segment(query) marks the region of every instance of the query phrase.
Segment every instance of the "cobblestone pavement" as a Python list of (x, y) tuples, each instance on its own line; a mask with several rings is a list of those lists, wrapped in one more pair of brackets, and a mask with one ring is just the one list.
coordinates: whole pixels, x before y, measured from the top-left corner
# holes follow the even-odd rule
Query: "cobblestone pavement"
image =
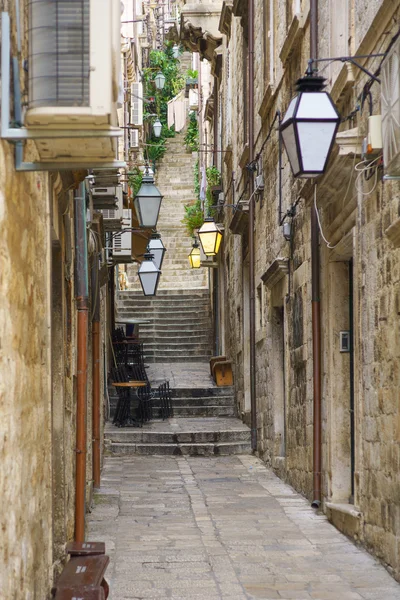
[(147, 372), (150, 382), (154, 385), (165, 380), (169, 380), (172, 389), (179, 388), (207, 388), (216, 387), (214, 382), (210, 375), (210, 368), (208, 362), (194, 362), (192, 363), (159, 363), (149, 364), (147, 368)]
[(400, 587), (377, 561), (338, 532), (323, 516), (315, 514), (307, 501), (282, 482), (257, 459), (251, 456), (234, 456), (217, 458), (153, 457), (106, 457), (101, 489), (95, 498), (95, 506), (88, 523), (88, 540), (104, 540), (111, 559), (107, 574), (111, 587), (111, 600), (155, 599), (196, 600), (294, 599), (300, 600), (400, 600)]

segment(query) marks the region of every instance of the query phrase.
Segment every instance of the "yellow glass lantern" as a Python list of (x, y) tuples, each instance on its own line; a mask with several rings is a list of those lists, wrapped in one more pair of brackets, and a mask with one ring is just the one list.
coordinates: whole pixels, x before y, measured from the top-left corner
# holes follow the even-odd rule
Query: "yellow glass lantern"
[(201, 255), (200, 248), (197, 242), (197, 240), (195, 240), (191, 251), (189, 255), (189, 260), (191, 268), (200, 268), (201, 264)]
[(222, 233), (216, 224), (213, 218), (207, 217), (204, 222), (198, 233), (200, 241), (203, 251), (206, 256), (214, 256), (218, 253), (222, 239)]

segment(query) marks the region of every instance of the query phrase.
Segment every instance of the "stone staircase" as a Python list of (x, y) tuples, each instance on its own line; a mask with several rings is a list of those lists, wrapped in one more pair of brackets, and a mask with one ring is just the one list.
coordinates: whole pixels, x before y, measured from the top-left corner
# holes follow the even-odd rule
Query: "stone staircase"
[[(194, 178), (195, 156), (187, 152), (184, 145), (184, 133), (178, 133), (175, 138), (167, 139), (167, 150), (156, 171), (156, 183), (164, 197), (161, 206), (157, 229), (161, 236), (167, 251), (164, 258), (158, 291), (158, 295), (165, 290), (194, 290), (208, 288), (208, 269), (204, 268), (196, 269), (191, 269), (189, 263), (188, 256), (192, 248), (192, 239), (188, 234), (182, 222), (185, 213), (184, 206), (195, 201), (194, 184)], [(137, 274), (137, 265), (133, 265), (128, 268), (129, 291), (141, 291), (140, 283)]]
[(206, 288), (189, 291), (178, 289), (172, 290), (160, 290), (154, 298), (144, 297), (141, 291), (128, 291), (119, 293), (117, 304), (119, 318), (128, 317), (140, 317), (150, 322), (139, 325), (140, 337), (143, 341), (145, 358), (147, 363), (191, 362), (208, 361), (212, 355), (212, 323), (209, 292)]
[(186, 419), (172, 418), (165, 422), (155, 421), (140, 429), (117, 428), (110, 425), (106, 426), (105, 434), (106, 440), (106, 449), (111, 453), (117, 455), (135, 454), (146, 455), (176, 455), (209, 456), (235, 454), (248, 454), (251, 449), (249, 428), (236, 419), (211, 418), (202, 420), (198, 419)]
[[(117, 428), (108, 422), (105, 433), (107, 450), (114, 455), (145, 454), (208, 456), (251, 453), (250, 429), (236, 418), (233, 388), (217, 388), (209, 375), (209, 360), (213, 353), (211, 309), (207, 268), (190, 269), (188, 258), (193, 243), (181, 221), (184, 216), (184, 205), (194, 201), (193, 174), (195, 158), (184, 149), (183, 133), (168, 140), (166, 153), (157, 170), (156, 183), (164, 196), (158, 223), (158, 230), (167, 249), (162, 267), (162, 273), (156, 297), (144, 298), (137, 275), (137, 264), (128, 268), (129, 290), (117, 292), (117, 310), (119, 318), (140, 318), (149, 321), (139, 326), (139, 334), (144, 346), (145, 361), (148, 366), (148, 376), (154, 391), (162, 381), (169, 379), (173, 397), (174, 417), (165, 421), (157, 420), (160, 407), (156, 395), (153, 400), (154, 421), (147, 423), (141, 428)], [(114, 388), (109, 387), (111, 418), (115, 409), (116, 399)]]

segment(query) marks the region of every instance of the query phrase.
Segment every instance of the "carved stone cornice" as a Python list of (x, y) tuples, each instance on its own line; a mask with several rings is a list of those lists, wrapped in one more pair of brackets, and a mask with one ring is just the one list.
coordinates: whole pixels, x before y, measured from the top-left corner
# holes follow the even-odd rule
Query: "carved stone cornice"
[(263, 121), (266, 119), (275, 100), (276, 92), (275, 88), (269, 83), (264, 94), (262, 102), (260, 107), (258, 113)]
[(202, 58), (212, 61), (215, 49), (222, 43), (222, 38), (218, 28), (222, 6), (222, 2), (217, 1), (212, 3), (204, 4), (192, 2), (183, 6), (181, 13), (180, 42), (188, 49), (193, 52), (198, 52)]
[(339, 156), (360, 156), (362, 152), (362, 138), (359, 132), (358, 126), (354, 128), (342, 132), (338, 132), (336, 136), (336, 142), (339, 147)]
[(283, 258), (277, 257), (272, 263), (265, 273), (261, 277), (264, 284), (270, 289), (271, 289), (288, 274), (289, 270), (289, 261), (287, 258)]
[(226, 35), (229, 43), (231, 31), (233, 0), (224, 0), (221, 11), (221, 15), (218, 28), (221, 33)]
[(396, 248), (400, 247), (400, 218), (398, 218), (385, 230), (385, 234), (390, 240)]
[(350, 63), (345, 63), (336, 78), (331, 90), (331, 96), (334, 102), (339, 109), (349, 92), (353, 87), (355, 83), (355, 67)]
[(283, 45), (279, 56), (284, 66), (296, 47), (299, 43), (303, 35), (306, 18), (303, 13), (298, 13), (300, 14), (295, 14), (290, 25)]
[(248, 231), (248, 227), (249, 219), (248, 212), (249, 210), (247, 205), (240, 205), (240, 208), (235, 210), (235, 209), (231, 220), (229, 226), (229, 230), (234, 234), (238, 235), (242, 235)]

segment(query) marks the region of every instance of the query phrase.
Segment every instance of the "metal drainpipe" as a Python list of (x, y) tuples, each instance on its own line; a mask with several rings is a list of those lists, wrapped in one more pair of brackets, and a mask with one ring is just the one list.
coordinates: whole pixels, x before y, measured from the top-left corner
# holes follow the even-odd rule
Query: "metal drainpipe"
[[(251, 445), (253, 453), (257, 448), (257, 412), (256, 389), (255, 370), (256, 366), (255, 361), (256, 356), (255, 339), (255, 256), (254, 233), (255, 214), (254, 183), (253, 172), (249, 172), (249, 195), (250, 199), (249, 210), (249, 282), (250, 301), (249, 303), (250, 311), (250, 390), (251, 412)], [(248, 0), (248, 50), (249, 72), (249, 95), (248, 118), (249, 144), (249, 163), (251, 164), (254, 159), (254, 0)]]
[(100, 300), (99, 277), (98, 260), (97, 253), (95, 253), (91, 270), (93, 308), (92, 327), (92, 423), (92, 471), (94, 488), (100, 488), (100, 336)]
[[(314, 203), (312, 201), (311, 210), (311, 251), (312, 273), (312, 328), (313, 350), (313, 498), (312, 507), (319, 508), (321, 501), (321, 464), (322, 460), (321, 453), (321, 322), (320, 299), (320, 263), (319, 240), (319, 228)], [(310, 0), (310, 58), (318, 58), (318, 0)]]
[(85, 506), (86, 484), (86, 417), (87, 385), (87, 354), (88, 332), (88, 258), (87, 251), (85, 183), (80, 183), (79, 191), (75, 196), (75, 296), (77, 311), (77, 396), (76, 423), (76, 487), (75, 510), (75, 541), (82, 542), (85, 538)]

